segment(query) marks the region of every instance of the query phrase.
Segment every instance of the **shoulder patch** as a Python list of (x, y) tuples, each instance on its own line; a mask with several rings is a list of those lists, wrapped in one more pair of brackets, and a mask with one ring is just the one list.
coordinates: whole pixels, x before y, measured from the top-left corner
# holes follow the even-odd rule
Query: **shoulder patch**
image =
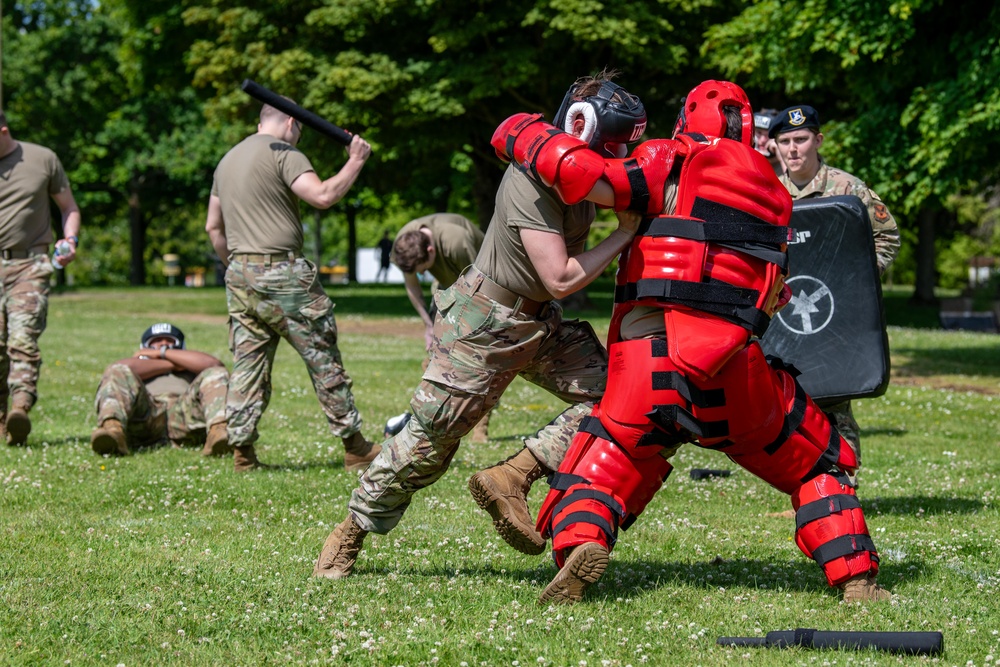
[(880, 223), (888, 221), (890, 217), (886, 207), (881, 201), (876, 201), (873, 208), (874, 212), (874, 219)]

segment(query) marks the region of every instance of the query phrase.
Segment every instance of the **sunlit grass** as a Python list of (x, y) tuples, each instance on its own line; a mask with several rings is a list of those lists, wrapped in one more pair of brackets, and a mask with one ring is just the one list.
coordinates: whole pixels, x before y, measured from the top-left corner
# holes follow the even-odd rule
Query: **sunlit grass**
[[(794, 545), (792, 520), (773, 516), (789, 507), (788, 499), (713, 452), (685, 446), (675, 459), (676, 471), (636, 525), (622, 534), (607, 572), (582, 605), (544, 608), (534, 600), (555, 571), (549, 556), (527, 557), (506, 548), (465, 490), (469, 474), (518, 450), (521, 440), (561, 410), (560, 402), (524, 382), (514, 383), (496, 412), (487, 445), (464, 445), (441, 482), (418, 494), (396, 531), (368, 538), (354, 577), (337, 583), (309, 577), (323, 540), (344, 514), (356, 477), (343, 471), (341, 445), (328, 431), (301, 361), (285, 343), (278, 349), (272, 403), (261, 424), (260, 457), (278, 469), (237, 477), (230, 461), (202, 459), (195, 450), (156, 449), (123, 459), (99, 459), (89, 448), (96, 383), (105, 365), (132, 352), (144, 327), (168, 318), (183, 328), (191, 346), (230, 360), (222, 290), (87, 290), (53, 297), (43, 347), (42, 394), (28, 448), (0, 447), (0, 662), (15, 664), (143, 664), (586, 665), (870, 665), (927, 663), (886, 654), (721, 648), (714, 644), (720, 635), (757, 635), (780, 628), (944, 631), (946, 654), (934, 664), (982, 666), (1000, 664), (998, 518), (1000, 336), (891, 328), (895, 370), (902, 374), (883, 397), (855, 404), (865, 446), (860, 495), (883, 560), (880, 580), (897, 593), (895, 602), (866, 608), (846, 607)], [(420, 373), (422, 334), (400, 288), (336, 291), (342, 349), (369, 437), (379, 436), (385, 419), (404, 410)], [(728, 478), (694, 482), (687, 474), (692, 467), (732, 468)], [(537, 484), (530, 499), (536, 508), (547, 487)]]

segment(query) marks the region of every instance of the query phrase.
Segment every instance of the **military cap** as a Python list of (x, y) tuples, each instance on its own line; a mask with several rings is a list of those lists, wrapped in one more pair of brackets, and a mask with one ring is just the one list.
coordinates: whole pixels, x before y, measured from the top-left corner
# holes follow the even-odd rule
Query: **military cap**
[(185, 349), (184, 341), (185, 337), (182, 331), (170, 323), (162, 322), (154, 324), (147, 329), (142, 335), (140, 343), (142, 347), (147, 347), (148, 342), (153, 339), (161, 336), (173, 338), (175, 342), (174, 348)]
[(779, 113), (772, 122), (768, 131), (769, 137), (773, 138), (782, 133), (801, 129), (814, 128), (818, 131), (820, 127), (819, 117), (818, 113), (813, 107), (805, 105), (799, 105), (787, 108)]
[(769, 130), (774, 121), (777, 116), (777, 112), (772, 109), (762, 109), (754, 113), (754, 123), (755, 129), (762, 130)]

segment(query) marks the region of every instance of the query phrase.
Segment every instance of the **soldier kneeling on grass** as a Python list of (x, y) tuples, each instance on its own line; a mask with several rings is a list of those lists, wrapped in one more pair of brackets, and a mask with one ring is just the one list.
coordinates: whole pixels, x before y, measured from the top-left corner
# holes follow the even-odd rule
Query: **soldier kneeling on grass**
[(116, 362), (107, 367), (100, 382), (95, 401), (99, 425), (92, 433), (91, 442), (94, 452), (103, 455), (128, 455), (132, 449), (163, 444), (168, 441), (175, 446), (203, 446), (203, 456), (231, 455), (225, 411), (229, 373), (220, 360), (206, 353), (185, 349), (183, 331), (169, 323), (156, 323), (142, 334), (139, 349), (133, 356)]

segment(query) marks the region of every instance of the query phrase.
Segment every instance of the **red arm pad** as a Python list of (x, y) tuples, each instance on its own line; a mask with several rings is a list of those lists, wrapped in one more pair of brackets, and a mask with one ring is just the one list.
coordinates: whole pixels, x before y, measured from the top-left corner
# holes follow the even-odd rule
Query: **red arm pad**
[(618, 211), (629, 209), (648, 215), (659, 215), (664, 212), (664, 193), (667, 178), (672, 168), (679, 149), (684, 150), (684, 146), (673, 140), (652, 140), (639, 144), (629, 158), (606, 160), (604, 177), (611, 185), (615, 194), (615, 203), (613, 208)]
[(585, 199), (604, 172), (604, 159), (597, 153), (589, 149), (587, 143), (560, 130), (543, 120), (540, 115), (516, 114), (505, 121), (498, 127), (491, 141), (501, 159), (508, 159), (515, 163), (534, 180), (554, 189), (561, 199), (568, 204), (575, 204)]
[(491, 139), (491, 144), (495, 149), (497, 156), (505, 162), (509, 162), (513, 159), (514, 145), (517, 138), (526, 126), (540, 121), (543, 125), (548, 125), (540, 114), (517, 113), (511, 116), (502, 122), (495, 131)]

